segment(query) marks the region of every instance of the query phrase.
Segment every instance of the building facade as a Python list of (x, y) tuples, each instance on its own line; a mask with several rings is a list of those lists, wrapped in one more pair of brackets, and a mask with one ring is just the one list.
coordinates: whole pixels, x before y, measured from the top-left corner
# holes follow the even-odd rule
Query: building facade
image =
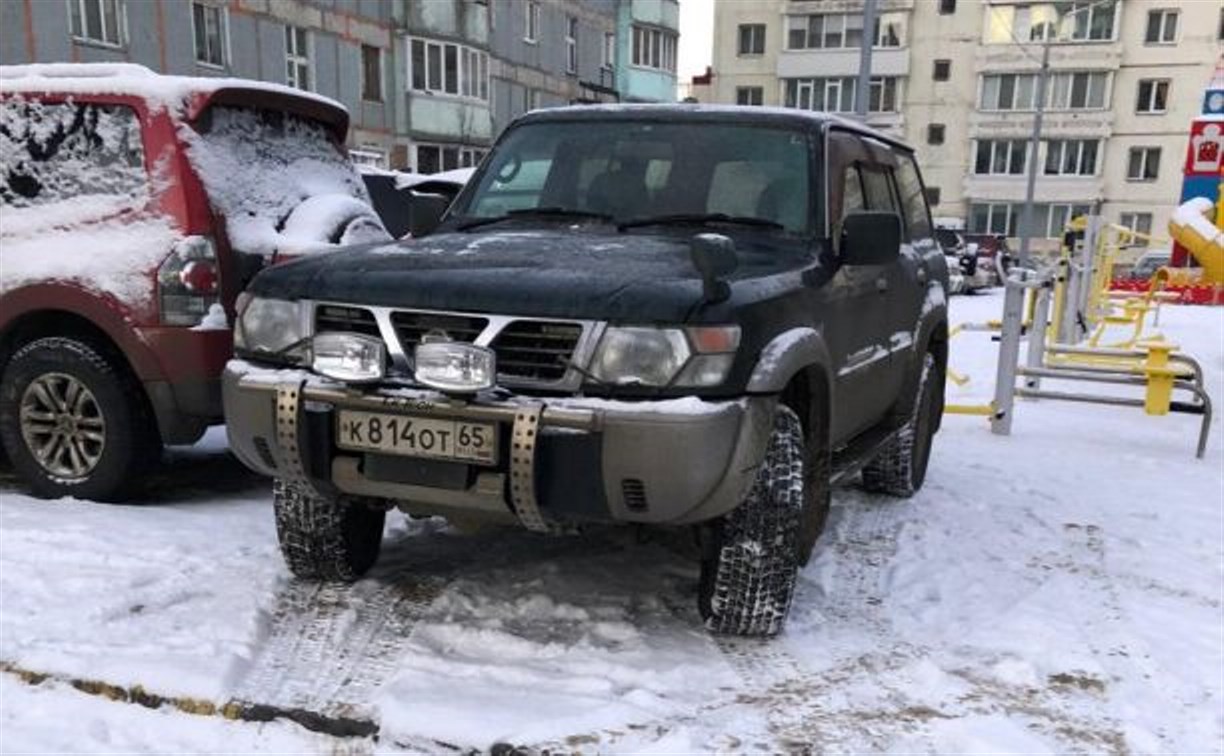
[[(356, 162), (427, 173), (477, 164), (505, 124), (528, 109), (575, 103), (618, 101), (625, 86), (635, 100), (674, 100), (678, 0), (0, 0), (0, 64), (47, 62), (132, 62), (163, 73), (193, 76), (230, 76), (285, 83), (332, 97), (351, 111), (350, 152)], [(629, 35), (648, 28), (658, 33), (626, 46), (617, 34), (623, 25)]]
[[(866, 38), (874, 43), (867, 123), (906, 140), (918, 150), (934, 214), (961, 220), (970, 231), (1019, 235), (1028, 160), (1038, 161), (1034, 234), (1040, 237), (1056, 237), (1068, 217), (1095, 209), (1113, 222), (1161, 235), (1177, 200), (1188, 125), (1224, 48), (1224, 12), (1219, 3), (1194, 0), (1137, 0), (1054, 2), (1000, 0), (879, 0), (876, 29), (864, 30), (861, 0), (755, 0), (715, 4), (714, 68), (708, 83), (692, 87), (693, 97), (714, 102), (771, 105), (851, 113), (855, 106), (860, 46)], [(1047, 40), (1050, 63), (1042, 139), (1036, 155), (1029, 155), (1028, 140), (1034, 121), (1038, 72)]]

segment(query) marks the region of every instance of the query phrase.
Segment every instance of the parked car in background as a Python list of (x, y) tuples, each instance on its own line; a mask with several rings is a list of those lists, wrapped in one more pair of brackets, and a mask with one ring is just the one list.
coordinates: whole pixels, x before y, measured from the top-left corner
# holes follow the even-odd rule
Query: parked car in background
[(463, 168), (432, 174), (407, 173), (364, 166), (358, 166), (374, 207), (388, 232), (395, 238), (424, 235), (427, 226), (437, 218), (454, 199), (472, 175), (474, 168)]
[(963, 234), (966, 244), (977, 244), (977, 262), (979, 269), (983, 269), (992, 274), (993, 282), (989, 285), (1000, 285), (1013, 261), (1012, 253), (1008, 244), (1007, 237), (1000, 234), (981, 233), (977, 234)]
[(1132, 280), (1148, 281), (1160, 268), (1170, 265), (1172, 257), (1170, 250), (1152, 250), (1142, 254), (1131, 269), (1128, 276)]
[(246, 80), (160, 76), (143, 67), (124, 64), (0, 66), (0, 248), (0, 439), (15, 469), (39, 495), (115, 500), (127, 495), (164, 444), (191, 443), (222, 417), (218, 376), (232, 352), (231, 323), (237, 294), (269, 260), (357, 241), (388, 239), (342, 146), (348, 125), (347, 112), (336, 102), (296, 89)]
[(954, 289), (952, 293), (969, 293), (993, 285), (994, 275), (989, 269), (979, 265), (978, 244), (969, 244), (959, 230), (944, 227), (936, 229), (936, 237), (949, 260), (950, 268), (955, 259), (955, 268), (960, 272), (961, 282), (959, 288)]
[(700, 615), (716, 633), (775, 635), (786, 621), (800, 566), (808, 560), (827, 517), (832, 486), (859, 473), (867, 490), (907, 498), (923, 485), (931, 444), (942, 413), (947, 345), (946, 268), (934, 235), (916, 158), (908, 146), (853, 122), (797, 110), (672, 105), (535, 110), (509, 126), (435, 233), (425, 238), (318, 257), (261, 272), (243, 299), (224, 390), (230, 447), (246, 465), (274, 479), (274, 511), (282, 553), (292, 573), (306, 579), (355, 580), (378, 560), (388, 508), (468, 522), (510, 522), (543, 533), (595, 522), (693, 528), (701, 546)]

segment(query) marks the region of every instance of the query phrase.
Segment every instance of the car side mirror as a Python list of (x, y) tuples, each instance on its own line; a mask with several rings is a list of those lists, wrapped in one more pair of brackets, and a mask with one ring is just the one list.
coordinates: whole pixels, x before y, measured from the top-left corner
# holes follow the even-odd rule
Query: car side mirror
[(843, 220), (840, 244), (841, 256), (846, 265), (879, 265), (888, 263), (898, 257), (901, 241), (900, 217), (895, 213), (883, 211), (865, 211), (848, 214)]
[(411, 208), (409, 224), (409, 231), (414, 238), (426, 236), (434, 231), (440, 224), (442, 217), (450, 203), (449, 199), (441, 195), (422, 193), (411, 193)]
[(733, 240), (721, 234), (700, 234), (693, 237), (690, 243), (690, 258), (693, 265), (702, 276), (703, 286), (703, 301), (707, 303), (716, 303), (724, 301), (730, 297), (730, 286), (723, 278), (731, 274), (738, 268), (739, 262)]

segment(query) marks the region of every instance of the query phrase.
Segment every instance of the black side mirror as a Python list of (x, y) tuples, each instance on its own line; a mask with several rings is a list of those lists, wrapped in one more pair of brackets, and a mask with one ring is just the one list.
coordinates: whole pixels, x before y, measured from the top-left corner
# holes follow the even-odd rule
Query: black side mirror
[(863, 211), (849, 214), (843, 220), (840, 244), (841, 256), (846, 265), (879, 265), (888, 263), (898, 257), (901, 241), (900, 217), (895, 213), (883, 211)]
[(703, 284), (703, 300), (707, 303), (716, 303), (724, 301), (730, 297), (730, 286), (723, 278), (734, 272), (738, 267), (739, 262), (734, 243), (730, 238), (720, 234), (700, 234), (693, 237), (690, 243), (690, 258), (694, 266), (702, 276)]
[(414, 238), (428, 235), (434, 231), (440, 224), (442, 217), (450, 203), (449, 198), (439, 195), (413, 192), (411, 196), (411, 208), (409, 226), (409, 231)]

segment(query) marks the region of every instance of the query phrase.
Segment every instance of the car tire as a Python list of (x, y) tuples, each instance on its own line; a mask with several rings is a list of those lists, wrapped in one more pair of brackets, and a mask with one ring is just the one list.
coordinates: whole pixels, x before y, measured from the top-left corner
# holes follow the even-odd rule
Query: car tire
[(788, 407), (779, 404), (765, 458), (746, 498), (734, 511), (712, 523), (703, 559), (699, 592), (699, 611), (708, 629), (719, 634), (766, 637), (775, 635), (782, 629), (789, 611), (801, 558), (802, 524), (806, 495), (804, 431), (797, 415)]
[(924, 358), (917, 391), (917, 397), (909, 418), (894, 437), (862, 471), (862, 485), (865, 490), (905, 498), (913, 496), (923, 486), (928, 466), (932, 440), (937, 424), (940, 396), (943, 385), (934, 355), (927, 353)]
[(25, 344), (12, 355), (0, 380), (0, 439), (15, 470), (29, 483), (35, 495), (45, 498), (72, 497), (102, 501), (123, 501), (136, 491), (144, 472), (159, 460), (161, 445), (154, 418), (141, 388), (122, 362), (83, 340), (64, 337), (44, 337)]
[(359, 500), (346, 497), (325, 497), (307, 492), (297, 485), (278, 479), (273, 483), (273, 501), (278, 539), (283, 558), (292, 574), (299, 578), (330, 581), (353, 582), (376, 564), (380, 551), (386, 510), (374, 508)]

